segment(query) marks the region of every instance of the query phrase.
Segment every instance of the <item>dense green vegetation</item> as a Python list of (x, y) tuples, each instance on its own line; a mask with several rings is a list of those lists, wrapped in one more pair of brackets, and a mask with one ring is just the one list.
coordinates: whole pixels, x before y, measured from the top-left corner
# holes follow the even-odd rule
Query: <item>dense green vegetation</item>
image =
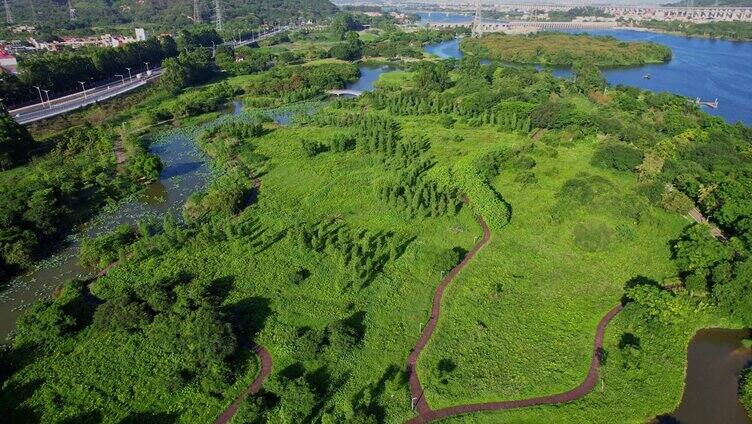
[[(0, 133), (10, 137), (3, 140), (3, 170), (0, 174), (0, 215), (2, 219), (0, 234), (0, 280), (4, 280), (17, 271), (25, 268), (52, 250), (55, 242), (68, 234), (75, 226), (84, 222), (108, 204), (134, 191), (136, 181), (151, 181), (157, 178), (161, 165), (158, 159), (147, 153), (144, 147), (133, 142), (126, 142), (127, 170), (123, 173), (116, 173), (113, 146), (119, 135), (105, 128), (80, 127), (71, 129), (44, 141), (34, 142), (26, 131), (4, 113)], [(32, 162), (26, 165), (22, 162), (32, 158)]]
[(464, 52), (478, 56), (524, 64), (570, 65), (583, 61), (593, 62), (596, 66), (627, 66), (663, 62), (671, 59), (671, 49), (657, 44), (645, 42), (623, 42), (611, 37), (543, 32), (530, 35), (515, 35), (493, 34), (487, 35), (480, 39), (464, 39), (460, 47)]
[[(248, 348), (251, 342), (266, 346), (274, 360), (273, 372), (260, 393), (244, 401), (234, 422), (403, 422), (413, 417), (404, 364), (428, 316), (435, 287), (482, 235), (475, 216), (482, 216), (493, 232), (490, 242), (448, 288), (437, 330), (417, 364), (426, 397), (433, 407), (554, 394), (579, 385), (589, 365), (595, 325), (620, 300), (626, 308), (607, 328), (599, 388), (581, 400), (562, 405), (465, 416), (451, 422), (644, 422), (673, 409), (681, 397), (687, 343), (697, 329), (708, 326), (745, 327), (752, 325), (752, 202), (752, 129), (705, 115), (688, 99), (622, 87), (607, 89), (596, 66), (578, 62), (572, 82), (535, 70), (480, 63), (476, 56), (457, 61), (426, 60), (383, 79), (376, 91), (356, 99), (321, 101), (324, 90), (342, 87), (359, 75), (356, 64), (302, 54), (319, 38), (364, 49), (392, 38), (401, 49), (425, 37), (444, 37), (440, 32), (408, 36), (384, 30), (373, 40), (335, 32), (298, 34), (262, 48), (209, 57), (198, 47), (175, 59), (167, 84), (112, 122), (130, 128), (174, 118), (212, 160), (214, 180), (185, 204), (181, 222), (169, 215), (161, 222), (143, 222), (137, 228), (123, 227), (83, 243), (79, 261), (98, 267), (120, 260), (109, 274), (93, 282), (68, 282), (52, 299), (39, 302), (24, 314), (0, 359), (0, 407), (13, 422), (159, 421), (210, 422), (253, 380), (259, 368)], [(682, 215), (695, 206), (726, 233), (727, 240), (714, 239), (706, 225), (690, 224)], [(239, 116), (218, 116), (217, 110), (237, 96), (247, 108)], [(267, 58), (247, 68), (238, 67), (230, 54)], [(145, 153), (143, 138), (124, 138), (125, 151)], [(291, 124), (282, 127), (268, 117), (297, 110)], [(132, 174), (153, 175), (159, 164), (143, 163)], [(112, 164), (112, 142), (93, 141)], [(32, 172), (43, 160), (2, 173)], [(88, 128), (85, 134), (107, 134), (106, 128)], [(226, 70), (203, 80), (205, 69)], [(748, 400), (748, 384), (740, 394)]]
[[(27, 2), (14, 2), (12, 6), (14, 22), (41, 26), (42, 32), (57, 36), (63, 31), (90, 32), (94, 29), (100, 28), (112, 30), (142, 26), (155, 30), (166, 30), (183, 28), (193, 25), (194, 1), (182, 0), (166, 2), (142, 2), (131, 0), (104, 1), (100, 0), (72, 0), (72, 5), (76, 12), (76, 21), (70, 22), (67, 2), (51, 2), (43, 0), (34, 0)], [(336, 14), (337, 8), (327, 0), (223, 0), (222, 5), (222, 14), (228, 30), (234, 31), (241, 27), (255, 27), (264, 22), (277, 23), (286, 23), (300, 18), (317, 20)], [(214, 3), (210, 0), (198, 0), (200, 18), (203, 22), (212, 21), (214, 17)]]
[(752, 23), (748, 22), (721, 22), (695, 23), (680, 21), (659, 21), (652, 20), (639, 22), (639, 26), (673, 33), (677, 33), (693, 37), (702, 37), (735, 40), (752, 40)]
[(581, 7), (575, 7), (565, 11), (557, 11), (553, 10), (548, 12), (548, 20), (555, 22), (560, 22), (571, 21), (578, 17), (614, 17), (602, 9), (590, 6), (583, 6)]

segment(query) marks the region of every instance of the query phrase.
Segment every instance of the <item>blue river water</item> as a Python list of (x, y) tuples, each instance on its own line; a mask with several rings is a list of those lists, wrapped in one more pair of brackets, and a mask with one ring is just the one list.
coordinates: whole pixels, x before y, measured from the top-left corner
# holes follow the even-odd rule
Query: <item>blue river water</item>
[[(708, 113), (725, 118), (729, 123), (741, 122), (752, 126), (752, 42), (737, 42), (684, 37), (650, 32), (618, 29), (610, 30), (587, 31), (594, 35), (605, 35), (626, 41), (652, 41), (670, 47), (673, 52), (672, 60), (663, 64), (655, 64), (626, 68), (603, 69), (604, 75), (611, 85), (626, 85), (656, 92), (664, 91), (686, 96), (693, 99), (698, 97), (705, 101), (719, 99), (719, 107), (715, 109), (703, 107)], [(426, 46), (426, 52), (445, 58), (461, 58), (462, 54), (459, 49), (459, 40), (452, 40), (447, 42)], [(569, 69), (558, 68), (552, 70), (554, 75), (566, 78), (572, 76)], [(650, 79), (643, 78), (650, 73)]]
[[(702, 107), (709, 114), (723, 117), (730, 123), (740, 122), (752, 126), (752, 42), (741, 42), (696, 38), (627, 29), (604, 30), (572, 31), (612, 37), (626, 42), (651, 41), (670, 47), (673, 52), (672, 60), (663, 64), (654, 64), (628, 68), (603, 69), (604, 75), (611, 85), (626, 85), (656, 92), (668, 92), (706, 101), (720, 100), (718, 108)], [(425, 51), (443, 58), (462, 58), (459, 48), (459, 39), (427, 46)], [(473, 21), (471, 15), (446, 14), (433, 12), (429, 18), (428, 13), (420, 13), (423, 22), (451, 22), (456, 23)], [(366, 80), (375, 81), (380, 73), (389, 69), (367, 69)], [(572, 75), (569, 69), (552, 69), (553, 75), (568, 78)], [(644, 78), (649, 73), (650, 78)]]

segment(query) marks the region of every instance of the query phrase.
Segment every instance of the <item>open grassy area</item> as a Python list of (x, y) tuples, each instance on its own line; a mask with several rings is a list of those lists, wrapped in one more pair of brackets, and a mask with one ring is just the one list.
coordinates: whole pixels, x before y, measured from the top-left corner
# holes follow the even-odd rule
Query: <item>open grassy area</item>
[[(421, 361), (419, 371), (426, 381), (426, 396), (435, 407), (475, 402), (519, 399), (558, 393), (577, 386), (587, 373), (595, 329), (600, 318), (620, 300), (626, 280), (639, 275), (662, 281), (675, 279), (676, 270), (670, 259), (669, 242), (688, 224), (684, 218), (658, 209), (642, 206), (634, 191), (635, 180), (631, 175), (617, 175), (594, 168), (589, 164), (596, 142), (592, 140), (559, 150), (555, 158), (543, 148), (532, 151), (536, 184), (519, 182), (519, 172), (505, 171), (495, 180), (495, 187), (513, 207), (513, 218), (508, 226), (493, 235), (491, 243), (449, 289), (437, 331)], [(562, 185), (576, 179), (598, 180), (599, 194), (588, 204), (578, 205), (561, 198)]]

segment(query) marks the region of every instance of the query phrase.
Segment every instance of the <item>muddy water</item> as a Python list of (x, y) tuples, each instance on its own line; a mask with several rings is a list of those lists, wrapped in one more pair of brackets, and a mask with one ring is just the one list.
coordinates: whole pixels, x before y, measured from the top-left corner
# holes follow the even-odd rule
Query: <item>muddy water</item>
[[(164, 132), (149, 148), (162, 159), (164, 168), (158, 181), (147, 186), (141, 193), (103, 212), (80, 228), (78, 232), (67, 239), (55, 255), (36, 264), (33, 269), (11, 281), (8, 285), (8, 289), (0, 294), (0, 342), (13, 330), (20, 314), (35, 301), (49, 297), (57, 287), (69, 279), (84, 278), (92, 275), (92, 270), (83, 268), (78, 264), (77, 257), (80, 239), (94, 236), (111, 230), (120, 224), (134, 224), (141, 220), (150, 218), (159, 219), (169, 212), (179, 217), (182, 206), (191, 194), (204, 188), (210, 176), (210, 170), (205, 158), (194, 144), (194, 131), (177, 129)], [(236, 115), (242, 112), (242, 103), (236, 101), (225, 111)]]
[(748, 330), (706, 329), (698, 332), (691, 341), (688, 350), (688, 365), (683, 396), (680, 405), (672, 415), (674, 419), (683, 424), (703, 424), (712, 423), (735, 424), (748, 424), (752, 422), (738, 400), (737, 391), (740, 372), (752, 361), (752, 350), (744, 348), (740, 341), (751, 334)]

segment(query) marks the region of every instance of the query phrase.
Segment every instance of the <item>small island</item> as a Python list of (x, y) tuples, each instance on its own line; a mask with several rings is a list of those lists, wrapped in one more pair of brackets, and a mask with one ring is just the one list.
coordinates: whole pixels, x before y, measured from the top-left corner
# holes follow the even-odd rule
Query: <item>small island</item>
[(671, 59), (672, 53), (669, 48), (655, 43), (643, 42), (622, 42), (612, 37), (544, 32), (530, 35), (489, 34), (479, 39), (464, 39), (461, 44), (461, 49), (464, 53), (491, 59), (524, 64), (539, 64), (557, 66), (568, 66), (581, 61), (592, 61), (595, 65), (604, 67), (633, 66), (654, 63), (661, 63)]

